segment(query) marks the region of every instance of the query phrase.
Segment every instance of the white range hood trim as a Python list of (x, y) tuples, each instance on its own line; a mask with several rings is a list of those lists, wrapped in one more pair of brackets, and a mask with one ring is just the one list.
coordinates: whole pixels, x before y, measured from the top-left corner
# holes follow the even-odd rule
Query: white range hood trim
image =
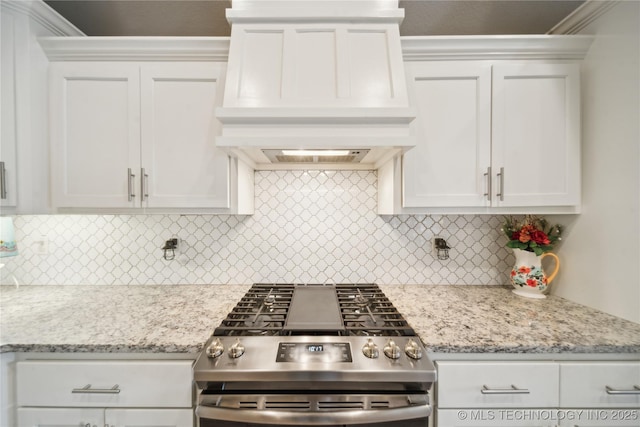
[(340, 22), (357, 22), (394, 23), (399, 25), (404, 18), (404, 9), (398, 9), (398, 0), (275, 0), (233, 0), (231, 9), (226, 10), (226, 18), (230, 24), (245, 23), (274, 23), (292, 22), (299, 23)]
[(417, 115), (417, 109), (412, 107), (404, 108), (372, 108), (368, 107), (330, 108), (292, 108), (268, 107), (262, 108), (222, 107), (216, 109), (216, 117), (224, 124), (234, 124), (238, 123), (250, 125), (267, 123), (280, 124), (292, 124), (301, 123), (330, 125), (335, 124), (369, 125), (388, 124), (407, 125), (413, 121)]

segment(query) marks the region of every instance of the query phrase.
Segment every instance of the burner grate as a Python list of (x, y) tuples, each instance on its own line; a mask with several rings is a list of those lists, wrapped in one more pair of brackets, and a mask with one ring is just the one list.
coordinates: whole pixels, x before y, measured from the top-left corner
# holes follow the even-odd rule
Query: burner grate
[(222, 322), (220, 326), (214, 330), (214, 336), (255, 335), (279, 335), (284, 326), (291, 302), (294, 289), (294, 285), (268, 284), (254, 284)]

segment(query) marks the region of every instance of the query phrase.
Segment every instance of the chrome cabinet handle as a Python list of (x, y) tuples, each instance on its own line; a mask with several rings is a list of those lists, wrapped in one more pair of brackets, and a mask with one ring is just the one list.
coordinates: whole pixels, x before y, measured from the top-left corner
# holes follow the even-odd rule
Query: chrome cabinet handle
[(487, 385), (483, 385), (480, 391), (483, 394), (530, 394), (530, 391), (527, 389), (518, 389), (515, 385), (511, 385), (511, 388), (505, 389), (490, 389)]
[(487, 192), (483, 195), (486, 196), (488, 201), (491, 201), (492, 195), (492, 168), (488, 166), (487, 171), (484, 175), (487, 179)]
[(605, 386), (606, 392), (607, 394), (612, 395), (640, 395), (640, 386), (636, 385), (633, 386), (633, 389), (629, 390), (625, 390), (615, 389), (607, 385)]
[(141, 178), (142, 176), (141, 183), (141, 201), (145, 201), (149, 197), (148, 190), (148, 177), (149, 175), (145, 173), (145, 168), (141, 168)]
[(133, 174), (131, 168), (128, 168), (128, 174), (127, 178), (128, 182), (128, 201), (132, 201), (132, 200), (135, 196), (133, 181), (135, 177), (135, 174)]
[(109, 389), (92, 389), (90, 383), (81, 388), (76, 388), (72, 389), (71, 393), (78, 394), (119, 394), (121, 390), (120, 391), (118, 383)]
[(0, 161), (0, 199), (7, 199), (6, 182), (6, 174), (5, 163), (4, 161)]
[(500, 171), (497, 175), (499, 179), (499, 184), (498, 193), (495, 195), (500, 198), (499, 199), (500, 201), (504, 201), (504, 167), (500, 167)]

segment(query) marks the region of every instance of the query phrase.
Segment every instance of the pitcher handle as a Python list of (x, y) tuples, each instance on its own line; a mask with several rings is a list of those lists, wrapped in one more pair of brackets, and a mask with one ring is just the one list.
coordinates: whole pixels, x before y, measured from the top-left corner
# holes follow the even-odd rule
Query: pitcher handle
[(555, 268), (553, 272), (547, 277), (547, 284), (550, 284), (557, 274), (560, 267), (560, 262), (558, 256), (550, 252), (548, 252), (541, 255), (541, 261), (545, 256), (550, 256), (554, 258), (555, 260)]

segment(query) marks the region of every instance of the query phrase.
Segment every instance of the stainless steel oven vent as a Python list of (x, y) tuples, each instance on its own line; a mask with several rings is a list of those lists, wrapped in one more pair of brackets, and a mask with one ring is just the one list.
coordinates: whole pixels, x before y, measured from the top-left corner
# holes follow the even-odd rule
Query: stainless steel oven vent
[(268, 401), (268, 399), (265, 403), (265, 409), (311, 409), (311, 402), (307, 401)]

